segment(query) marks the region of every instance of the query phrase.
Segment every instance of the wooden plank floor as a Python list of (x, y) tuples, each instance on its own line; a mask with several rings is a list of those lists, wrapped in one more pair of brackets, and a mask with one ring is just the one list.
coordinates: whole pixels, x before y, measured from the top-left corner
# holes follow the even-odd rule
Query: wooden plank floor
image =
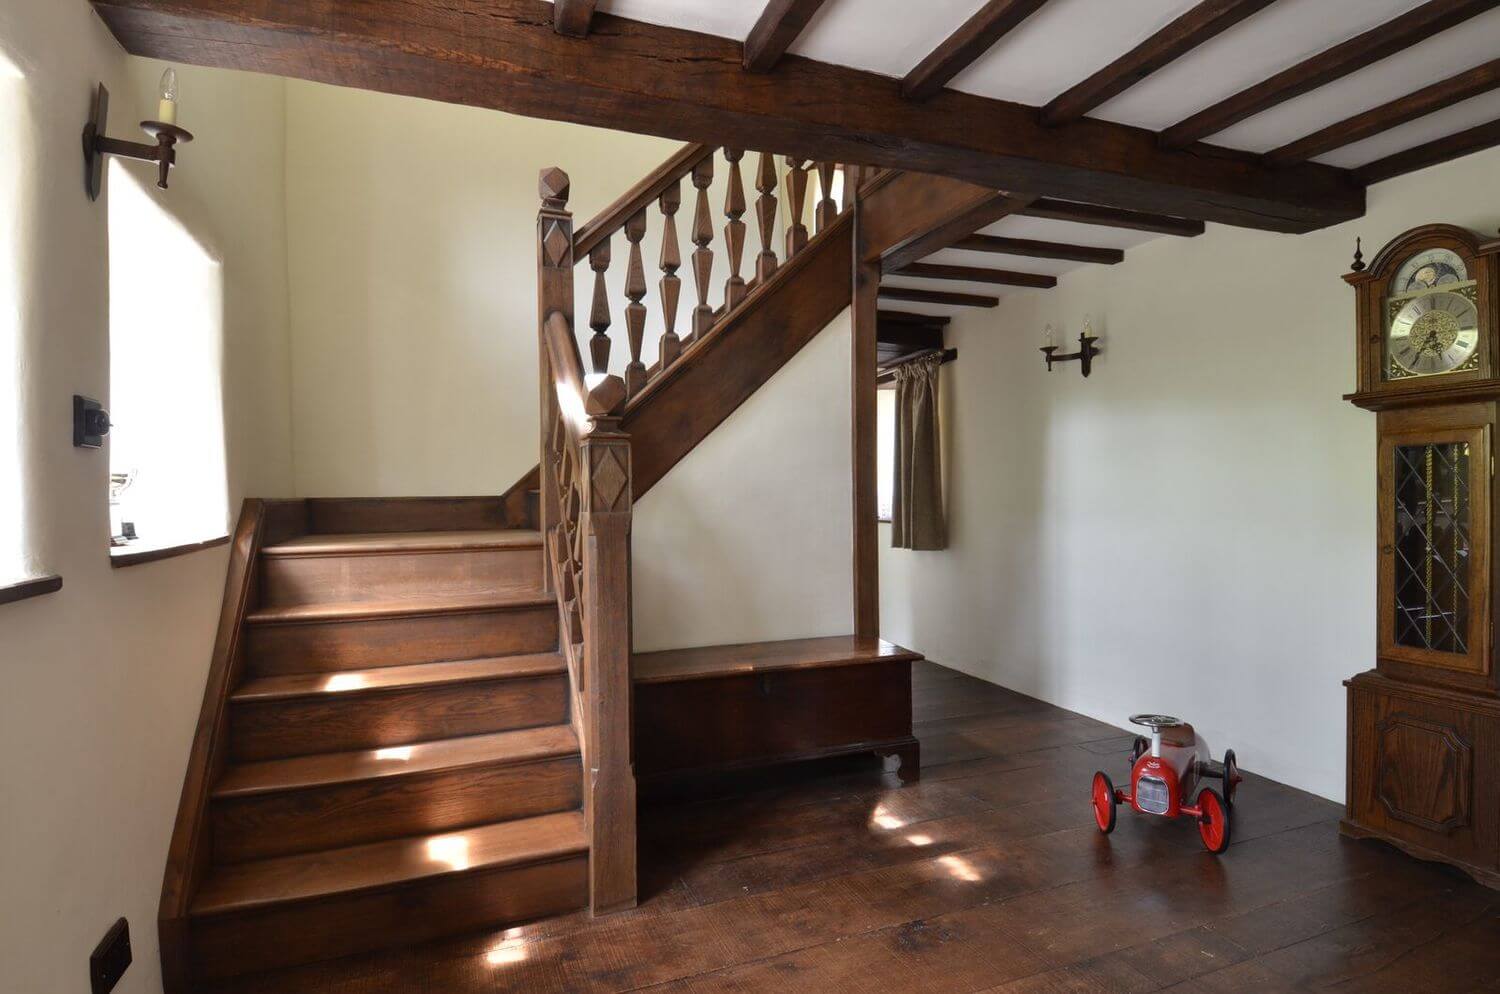
[(662, 802), (642, 812), (642, 904), (631, 912), (595, 920), (582, 913), (477, 937), (274, 974), (222, 987), (221, 994), (448, 994), (624, 992), (848, 992), (852, 994), (1111, 994), (1115, 992), (1338, 992), (1421, 994), (1500, 992), (1500, 895), (1378, 844), (1339, 838), (1336, 805), (1248, 773), (1234, 817), (1234, 844), (1222, 858), (1204, 854), (1191, 824), (1158, 822), (1122, 810), (1115, 835), (1102, 838), (1093, 827), (1087, 801), (1090, 775), (1100, 766), (1122, 781), (1131, 735), (927, 662), (916, 667), (914, 714), (923, 749), (923, 780), (904, 788), (872, 762), (848, 760), (716, 784), (714, 797)]

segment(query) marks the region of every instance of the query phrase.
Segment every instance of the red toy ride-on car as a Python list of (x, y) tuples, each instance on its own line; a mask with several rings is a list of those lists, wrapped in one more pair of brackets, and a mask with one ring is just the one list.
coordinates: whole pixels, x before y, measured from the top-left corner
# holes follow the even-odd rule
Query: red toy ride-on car
[[(1226, 750), (1222, 763), (1212, 760), (1207, 744), (1197, 736), (1192, 726), (1172, 716), (1139, 713), (1129, 718), (1132, 723), (1151, 729), (1150, 739), (1138, 735), (1133, 746), (1129, 792), (1115, 788), (1105, 772), (1095, 772), (1092, 787), (1092, 804), (1096, 825), (1106, 835), (1114, 829), (1118, 804), (1125, 803), (1144, 814), (1173, 818), (1185, 815), (1196, 820), (1204, 846), (1215, 855), (1226, 851), (1230, 841), (1229, 812), (1241, 777), (1233, 750)], [(1220, 780), (1222, 792), (1203, 784), (1204, 779)], [(1195, 804), (1184, 803), (1194, 798)]]

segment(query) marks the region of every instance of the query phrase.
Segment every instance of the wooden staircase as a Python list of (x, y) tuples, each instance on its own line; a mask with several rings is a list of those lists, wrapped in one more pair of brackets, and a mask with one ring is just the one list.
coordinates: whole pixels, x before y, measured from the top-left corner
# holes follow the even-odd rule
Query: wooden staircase
[(588, 904), (589, 837), (583, 815), (583, 772), (567, 664), (559, 650), (556, 599), (542, 588), (542, 536), (527, 528), (300, 534), (314, 516), (306, 502), (250, 502), (237, 532), (226, 605), (237, 618), (232, 639), (210, 678), (217, 713), (203, 770), (191, 769), (178, 826), (190, 836), (176, 839), (163, 902), (163, 959), (170, 989), (184, 991), (230, 976), (517, 922), (580, 908)]

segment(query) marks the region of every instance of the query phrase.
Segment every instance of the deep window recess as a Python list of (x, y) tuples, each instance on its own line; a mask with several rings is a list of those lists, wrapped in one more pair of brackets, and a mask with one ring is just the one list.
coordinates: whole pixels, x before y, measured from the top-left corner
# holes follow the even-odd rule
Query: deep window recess
[(109, 503), (112, 553), (118, 564), (142, 560), (139, 553), (199, 545), (227, 534), (228, 514), (223, 407), (223, 280), (221, 263), (185, 230), (122, 162), (111, 161), (108, 181), (110, 288), (110, 454)]

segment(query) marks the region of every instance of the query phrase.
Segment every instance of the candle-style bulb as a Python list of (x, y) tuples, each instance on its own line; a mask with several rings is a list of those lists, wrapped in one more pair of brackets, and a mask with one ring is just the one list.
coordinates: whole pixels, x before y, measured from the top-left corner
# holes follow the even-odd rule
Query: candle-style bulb
[(1053, 326), (1050, 323), (1045, 326), (1044, 341), (1044, 347), (1050, 348), (1055, 347), (1055, 334)]
[(1091, 315), (1086, 315), (1084, 322), (1082, 333), (1083, 337), (1091, 338), (1095, 337), (1092, 325)]
[(163, 74), (160, 85), (158, 121), (175, 126), (177, 119), (178, 83), (177, 75), (174, 68), (167, 68)]

